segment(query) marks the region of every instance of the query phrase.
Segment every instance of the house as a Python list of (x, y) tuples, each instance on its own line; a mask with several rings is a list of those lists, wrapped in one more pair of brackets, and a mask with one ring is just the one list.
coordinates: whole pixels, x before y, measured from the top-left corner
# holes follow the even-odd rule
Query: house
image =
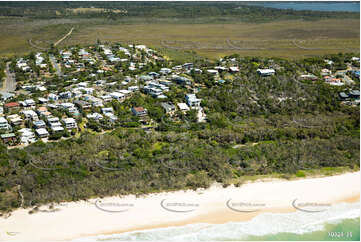
[(193, 63), (185, 63), (182, 65), (183, 69), (189, 70), (193, 68)]
[(75, 104), (71, 103), (70, 103), (64, 102), (66, 103), (62, 103), (58, 106), (61, 108), (68, 111), (74, 108), (75, 108)]
[(137, 91), (139, 91), (139, 87), (137, 86), (132, 86), (128, 87), (128, 90), (132, 92)]
[(117, 116), (116, 116), (111, 112), (105, 112), (104, 115), (109, 118), (110, 121), (114, 123), (118, 119)]
[(148, 115), (147, 114), (147, 110), (142, 107), (133, 107), (132, 109), (132, 113), (136, 116), (140, 117)]
[(360, 99), (360, 91), (358, 90), (352, 90), (349, 92), (349, 96), (354, 99)]
[(51, 101), (57, 101), (59, 98), (59, 96), (55, 94), (51, 93), (48, 95), (48, 100)]
[(163, 85), (168, 87), (172, 85), (173, 83), (171, 81), (165, 80), (159, 80), (159, 83)]
[(50, 128), (52, 129), (51, 130), (54, 132), (60, 132), (64, 131), (64, 128), (60, 126), (54, 126)]
[(8, 144), (13, 143), (16, 141), (16, 135), (13, 133), (8, 133), (0, 135), (1, 139), (4, 144)]
[(122, 94), (126, 97), (130, 96), (132, 93), (132, 91), (128, 90), (119, 90), (118, 92)]
[(164, 109), (167, 114), (172, 115), (174, 114), (175, 110), (176, 110), (175, 105), (171, 104), (173, 103), (167, 102), (169, 103), (161, 103), (161, 105)]
[(66, 128), (69, 129), (75, 129), (77, 128), (77, 124), (75, 120), (73, 119), (75, 118), (67, 118), (63, 119), (63, 121), (65, 125)]
[(198, 99), (195, 94), (186, 94), (186, 101), (189, 107), (193, 109), (198, 109), (200, 107), (201, 99)]
[(40, 129), (36, 129), (35, 131), (38, 137), (41, 138), (47, 138), (49, 135), (48, 131), (44, 128), (38, 128)]
[(103, 114), (112, 113), (113, 115), (114, 111), (112, 107), (108, 107), (106, 108), (102, 108), (101, 110)]
[(86, 96), (85, 99), (90, 102), (91, 102), (92, 106), (95, 107), (103, 107), (103, 100), (99, 98), (89, 95), (90, 96)]
[(91, 108), (91, 104), (88, 103), (88, 102), (81, 100), (77, 100), (73, 102), (75, 103), (74, 104), (79, 108), (82, 110), (89, 110)]
[(32, 143), (36, 142), (35, 134), (34, 133), (31, 129), (25, 128), (19, 130), (20, 135), (20, 139), (21, 143), (26, 144)]
[(93, 119), (97, 121), (104, 119), (103, 118), (103, 116), (101, 114), (97, 113), (91, 113), (93, 114), (88, 114), (86, 117), (89, 119)]
[(47, 112), (48, 112), (47, 108), (43, 106), (42, 106), (37, 109), (37, 113), (40, 115), (42, 115)]
[(23, 124), (23, 121), (21, 117), (17, 114), (12, 114), (14, 115), (9, 115), (8, 118), (10, 122), (13, 126), (18, 126)]
[(177, 105), (179, 109), (183, 112), (189, 111), (190, 109), (186, 103), (178, 103)]
[(9, 102), (11, 103), (7, 103), (4, 105), (4, 109), (8, 112), (15, 111), (19, 110), (20, 106), (20, 104), (16, 102)]
[(36, 129), (45, 128), (46, 127), (46, 123), (42, 120), (37, 120), (39, 121), (34, 121), (33, 124)]
[(161, 68), (159, 72), (160, 74), (165, 75), (169, 74), (173, 71), (171, 69), (167, 68)]
[(177, 84), (184, 85), (191, 85), (191, 80), (185, 77), (181, 76), (173, 76), (173, 81), (176, 81)]
[(275, 70), (273, 69), (257, 69), (257, 73), (261, 76), (263, 77), (268, 76), (274, 75), (275, 74)]
[(105, 102), (108, 102), (112, 100), (112, 97), (109, 95), (104, 95), (102, 96), (99, 97)]
[(327, 80), (328, 84), (335, 86), (342, 86), (345, 84), (341, 81), (342, 80), (337, 78), (333, 78), (329, 81), (328, 82)]
[(40, 97), (39, 99), (38, 97), (38, 100), (40, 104), (44, 104), (48, 103), (48, 100), (44, 98)]
[(330, 75), (333, 73), (328, 69), (322, 69), (320, 73), (323, 77), (324, 76)]
[(119, 92), (113, 92), (109, 94), (112, 98), (118, 101), (123, 101), (125, 99), (125, 95)]
[(210, 69), (206, 71), (208, 72), (206, 73), (213, 75), (218, 75), (219, 71), (218, 73), (218, 70)]
[(239, 72), (239, 68), (237, 67), (229, 67), (229, 71), (232, 72)]
[(3, 129), (8, 130), (12, 129), (11, 128), (10, 125), (9, 125), (7, 120), (3, 117), (0, 117), (0, 130), (5, 130)]
[(222, 72), (227, 70), (227, 68), (222, 66), (217, 66), (213, 68), (219, 72)]
[(313, 80), (311, 81), (317, 80), (317, 77), (315, 75), (311, 74), (302, 74), (304, 75), (300, 75), (299, 79), (304, 80)]
[(39, 120), (38, 116), (36, 112), (32, 110), (25, 110), (21, 112), (24, 114), (26, 120), (30, 120), (35, 121)]
[(147, 75), (143, 75), (139, 77), (139, 80), (144, 81), (144, 82), (153, 80), (153, 76)]
[(59, 93), (59, 98), (62, 99), (68, 99), (72, 98), (72, 93), (69, 91), (65, 92)]
[(15, 94), (7, 92), (4, 92), (0, 91), (0, 99), (4, 101), (6, 101), (6, 100), (11, 98), (15, 96)]
[(50, 125), (51, 130), (55, 131), (56, 132), (65, 130), (62, 128), (62, 124), (59, 122), (59, 118), (55, 117), (49, 117), (47, 121), (48, 121), (49, 127)]

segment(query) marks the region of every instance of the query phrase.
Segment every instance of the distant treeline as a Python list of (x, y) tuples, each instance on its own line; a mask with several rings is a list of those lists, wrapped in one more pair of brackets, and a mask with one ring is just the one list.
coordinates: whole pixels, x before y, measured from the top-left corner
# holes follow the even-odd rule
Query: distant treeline
[[(52, 18), (75, 17), (79, 18), (100, 17), (104, 17), (114, 19), (126, 19), (130, 17), (145, 18), (177, 18), (177, 20), (187, 19), (208, 18), (206, 17), (219, 18), (224, 21), (250, 21), (254, 22), (287, 19), (306, 19), (311, 20), (323, 18), (359, 18), (359, 13), (341, 12), (333, 12), (311, 11), (307, 10), (299, 11), (289, 9), (285, 10), (269, 8), (258, 6), (251, 6), (241, 2), (110, 2), (103, 1), (99, 2), (0, 2), (0, 16), (12, 16), (42, 18)], [(70, 11), (78, 8), (82, 8), (82, 11)]]

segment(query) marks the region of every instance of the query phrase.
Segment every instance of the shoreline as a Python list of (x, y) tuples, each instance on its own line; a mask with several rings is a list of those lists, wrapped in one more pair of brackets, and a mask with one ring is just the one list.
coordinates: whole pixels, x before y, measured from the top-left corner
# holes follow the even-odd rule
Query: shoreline
[(193, 191), (189, 190), (183, 191), (167, 192), (152, 194), (137, 198), (133, 194), (121, 198), (117, 196), (100, 199), (90, 199), (86, 201), (62, 203), (54, 206), (56, 210), (50, 210), (45, 206), (40, 206), (40, 212), (28, 214), (31, 209), (19, 209), (14, 211), (8, 219), (0, 218), (0, 241), (67, 241), (79, 238), (122, 233), (135, 231), (201, 223), (220, 224), (230, 222), (248, 221), (256, 216), (266, 212), (277, 213), (286, 213), (298, 211), (292, 205), (297, 200), (299, 204), (310, 202), (329, 205), (335, 205), (343, 202), (352, 203), (360, 200), (360, 171), (327, 177), (299, 179), (288, 181), (282, 180), (250, 182), (238, 187), (230, 186), (224, 189), (219, 185), (214, 185), (208, 189)]
[[(266, 209), (262, 211), (254, 213), (249, 214), (246, 216), (238, 217), (240, 218), (234, 217), (224, 217), (224, 211), (215, 211), (211, 213), (204, 215), (200, 215), (196, 217), (187, 220), (170, 223), (165, 222), (163, 223), (152, 225), (123, 230), (117, 230), (110, 232), (106, 232), (98, 234), (92, 234), (81, 237), (90, 237), (100, 235), (108, 235), (126, 233), (132, 232), (141, 231), (171, 227), (183, 226), (187, 225), (204, 223), (215, 224), (221, 224), (233, 222), (241, 222), (248, 221), (261, 214), (266, 213), (287, 213), (296, 212), (297, 210), (293, 208), (274, 208), (272, 209)], [(340, 200), (333, 204), (346, 203), (353, 203), (361, 201), (359, 196), (353, 196), (348, 198)], [(213, 218), (217, 218), (216, 220)]]

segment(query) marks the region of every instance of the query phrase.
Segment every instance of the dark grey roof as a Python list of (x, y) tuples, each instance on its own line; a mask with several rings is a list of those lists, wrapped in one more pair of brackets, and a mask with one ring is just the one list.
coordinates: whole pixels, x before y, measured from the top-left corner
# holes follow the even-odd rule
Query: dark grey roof
[(360, 91), (358, 90), (351, 90), (349, 93), (350, 95), (355, 96), (360, 96)]
[(175, 106), (173, 104), (169, 103), (161, 103), (161, 105), (166, 111), (167, 112), (174, 110), (175, 110)]
[(339, 95), (341, 98), (347, 98), (350, 96), (344, 92), (340, 92)]

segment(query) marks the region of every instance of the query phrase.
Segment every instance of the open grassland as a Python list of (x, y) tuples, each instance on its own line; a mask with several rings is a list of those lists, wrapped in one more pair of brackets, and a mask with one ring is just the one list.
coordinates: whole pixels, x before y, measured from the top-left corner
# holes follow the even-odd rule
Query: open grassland
[(249, 23), (203, 24), (186, 24), (152, 23), (134, 23), (130, 24), (104, 20), (105, 19), (69, 19), (45, 20), (31, 20), (12, 18), (7, 18), (0, 21), (0, 54), (4, 55), (11, 54), (20, 54), (33, 50), (47, 48), (67, 33), (74, 26), (73, 34), (61, 43), (59, 47), (76, 44), (92, 44), (98, 39), (105, 42), (143, 43), (150, 46), (162, 49), (169, 49), (171, 54), (176, 55), (184, 50), (193, 50), (199, 54), (213, 59), (222, 56), (235, 53), (245, 56), (273, 56), (289, 58), (301, 58), (309, 56), (343, 52), (359, 52), (360, 22), (356, 19), (348, 19), (342, 20), (334, 19), (315, 21), (292, 20), (253, 24)]

